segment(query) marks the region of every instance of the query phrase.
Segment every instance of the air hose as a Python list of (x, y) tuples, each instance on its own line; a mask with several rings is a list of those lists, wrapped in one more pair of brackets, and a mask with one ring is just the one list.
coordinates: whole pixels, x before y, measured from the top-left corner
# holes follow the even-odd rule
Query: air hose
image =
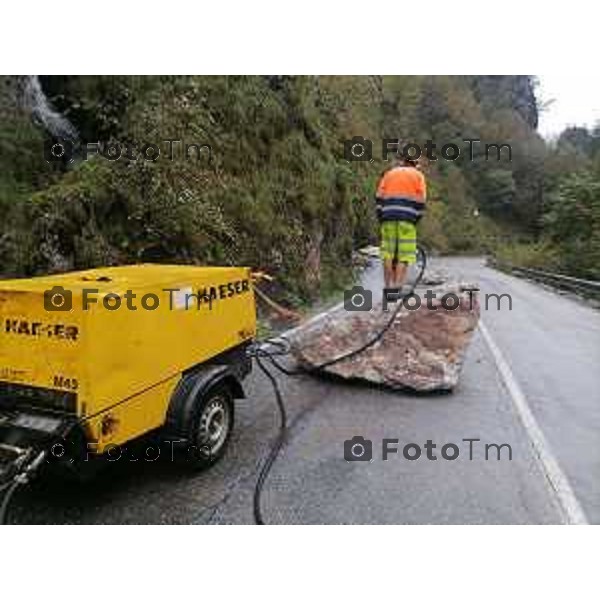
[[(261, 498), (264, 486), (281, 450), (285, 444), (288, 431), (288, 419), (285, 404), (277, 380), (271, 371), (262, 363), (261, 358), (269, 360), (274, 367), (282, 373), (288, 376), (294, 376), (309, 373), (317, 373), (333, 365), (356, 356), (376, 344), (385, 334), (389, 330), (403, 306), (403, 302), (398, 302), (391, 316), (380, 330), (370, 339), (358, 348), (313, 367), (293, 370), (286, 368), (277, 361), (276, 357), (289, 355), (291, 351), (291, 346), (288, 340), (282, 337), (276, 337), (256, 342), (249, 351), (249, 355), (255, 359), (259, 367), (267, 377), (273, 387), (280, 418), (278, 433), (260, 470), (254, 491), (253, 500), (253, 511), (255, 523), (260, 526), (265, 524), (261, 509)], [(421, 281), (424, 274), (427, 262), (427, 256), (423, 248), (417, 247), (417, 276), (407, 292), (402, 293), (396, 300), (401, 300), (412, 295)]]
[[(47, 447), (34, 449), (33, 447), (23, 451), (22, 455), (13, 463), (14, 473), (9, 481), (0, 486), (0, 494), (4, 493), (0, 506), (0, 525), (7, 525), (8, 509), (14, 495), (19, 487), (27, 485), (33, 478), (48, 456), (52, 454), (52, 450), (54, 446), (54, 439), (48, 443)], [(56, 439), (65, 439), (78, 424), (78, 420), (72, 420), (63, 428), (62, 432), (58, 433)]]
[(47, 455), (47, 451), (42, 450), (30, 461), (25, 463), (15, 474), (11, 481), (0, 487), (0, 493), (4, 492), (4, 496), (0, 505), (0, 526), (7, 523), (8, 508), (13, 497), (19, 487), (28, 483), (35, 472), (41, 465)]
[(14, 480), (6, 485), (2, 488), (0, 488), (0, 493), (4, 491), (4, 497), (0, 506), (0, 525), (4, 525), (8, 523), (7, 522), (8, 507), (11, 501), (13, 496), (17, 489), (21, 484), (19, 480), (15, 478)]

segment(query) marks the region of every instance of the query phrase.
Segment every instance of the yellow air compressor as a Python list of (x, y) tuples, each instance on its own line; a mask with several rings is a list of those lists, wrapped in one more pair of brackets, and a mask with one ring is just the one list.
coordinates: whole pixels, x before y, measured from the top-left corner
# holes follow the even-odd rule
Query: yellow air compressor
[(256, 310), (250, 270), (242, 267), (202, 267), (144, 264), (135, 266), (113, 267), (28, 279), (0, 281), (0, 481), (11, 465), (52, 446), (73, 456), (65, 463), (83, 467), (83, 463), (156, 429), (173, 442), (171, 449), (187, 451), (193, 465), (205, 467), (222, 456), (234, 424), (234, 400), (243, 396), (242, 381), (252, 367), (246, 351), (256, 335)]

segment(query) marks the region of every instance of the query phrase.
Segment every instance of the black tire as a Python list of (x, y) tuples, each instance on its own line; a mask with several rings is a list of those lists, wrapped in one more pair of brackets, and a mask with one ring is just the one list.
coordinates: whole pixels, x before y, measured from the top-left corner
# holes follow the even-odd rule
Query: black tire
[(191, 470), (203, 470), (215, 464), (224, 454), (229, 443), (234, 425), (234, 395), (230, 387), (224, 383), (218, 383), (211, 387), (199, 396), (194, 402), (193, 415), (188, 433), (188, 446), (185, 452), (185, 461), (189, 466)]

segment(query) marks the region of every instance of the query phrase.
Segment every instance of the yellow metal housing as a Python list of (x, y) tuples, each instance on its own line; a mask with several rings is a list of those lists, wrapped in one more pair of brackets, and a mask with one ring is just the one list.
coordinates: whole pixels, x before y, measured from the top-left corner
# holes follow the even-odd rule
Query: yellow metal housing
[(97, 269), (38, 278), (0, 281), (0, 382), (71, 392), (76, 401), (74, 410), (83, 421), (88, 440), (97, 444), (99, 453), (110, 444), (121, 444), (164, 424), (170, 397), (183, 372), (255, 337), (256, 329), (255, 305), (250, 272), (247, 268), (143, 265)]

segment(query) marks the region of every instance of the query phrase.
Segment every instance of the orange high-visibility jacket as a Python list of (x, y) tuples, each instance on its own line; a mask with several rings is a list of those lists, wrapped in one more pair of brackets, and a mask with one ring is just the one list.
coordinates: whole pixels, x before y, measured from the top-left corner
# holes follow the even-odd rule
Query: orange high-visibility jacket
[(377, 211), (380, 221), (407, 221), (415, 223), (420, 219), (425, 208), (426, 194), (426, 184), (424, 175), (416, 168), (408, 166), (400, 166), (388, 170), (382, 177), (379, 183), (376, 194)]

